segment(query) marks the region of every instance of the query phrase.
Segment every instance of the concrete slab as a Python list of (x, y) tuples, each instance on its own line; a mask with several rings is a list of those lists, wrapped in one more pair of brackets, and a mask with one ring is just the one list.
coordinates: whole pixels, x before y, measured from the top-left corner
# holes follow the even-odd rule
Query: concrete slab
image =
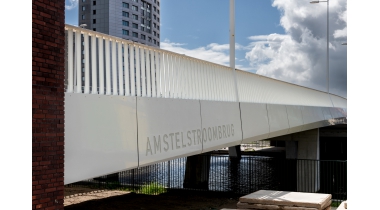
[(297, 192), (279, 191), (261, 190), (257, 191), (257, 192), (240, 197), (239, 201), (243, 203), (259, 204), (272, 205), (276, 205), (298, 207), (315, 208), (319, 210), (323, 210), (327, 207), (329, 202), (331, 203), (331, 194), (307, 193)]
[(347, 208), (347, 201), (345, 201), (341, 203), (337, 209), (338, 210), (346, 210)]
[[(257, 204), (252, 204), (248, 203), (238, 202), (237, 205), (238, 209), (257, 209), (274, 210), (280, 210), (281, 208), (277, 205), (273, 205)], [(317, 210), (315, 209), (310, 209), (313, 210)]]

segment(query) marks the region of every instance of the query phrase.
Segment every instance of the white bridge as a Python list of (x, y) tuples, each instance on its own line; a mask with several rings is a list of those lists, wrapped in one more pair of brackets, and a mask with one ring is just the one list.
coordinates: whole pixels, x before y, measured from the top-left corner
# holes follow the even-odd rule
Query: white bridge
[(118, 38), (66, 24), (66, 73), (65, 90), (65, 184), (71, 183), (176, 158), (203, 153), (217, 149), (289, 134), (326, 126), (346, 123), (347, 111), (347, 99), (338, 96), (239, 70), (236, 71), (239, 103), (236, 99), (233, 72), (231, 68)]

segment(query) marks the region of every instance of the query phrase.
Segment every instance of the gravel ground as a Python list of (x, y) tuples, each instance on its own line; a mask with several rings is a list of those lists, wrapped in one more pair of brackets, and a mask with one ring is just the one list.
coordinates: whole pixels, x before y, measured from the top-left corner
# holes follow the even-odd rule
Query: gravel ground
[(65, 198), (64, 202), (65, 210), (87, 209), (100, 210), (139, 209), (149, 210), (150, 209), (171, 210), (175, 209), (182, 210), (213, 210), (225, 208), (235, 209), (240, 196), (233, 196), (223, 193), (212, 192), (182, 191), (172, 191), (158, 195), (151, 195), (137, 194), (125, 191), (112, 190), (104, 191), (99, 191), (95, 189), (85, 189), (87, 188), (80, 189), (70, 188), (65, 190)]

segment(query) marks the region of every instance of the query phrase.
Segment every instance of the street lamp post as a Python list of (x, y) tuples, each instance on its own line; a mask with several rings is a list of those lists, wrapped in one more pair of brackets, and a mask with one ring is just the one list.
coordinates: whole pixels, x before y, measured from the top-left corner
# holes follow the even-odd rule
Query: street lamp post
[(310, 3), (313, 4), (322, 2), (326, 2), (327, 4), (327, 60), (326, 65), (327, 73), (326, 78), (327, 76), (327, 93), (330, 94), (329, 91), (329, 0), (324, 1), (320, 1), (319, 0), (315, 1), (311, 1)]
[(239, 102), (239, 98), (238, 93), (236, 76), (235, 63), (235, 0), (230, 0), (230, 67), (232, 68), (234, 81), (235, 90), (236, 102)]

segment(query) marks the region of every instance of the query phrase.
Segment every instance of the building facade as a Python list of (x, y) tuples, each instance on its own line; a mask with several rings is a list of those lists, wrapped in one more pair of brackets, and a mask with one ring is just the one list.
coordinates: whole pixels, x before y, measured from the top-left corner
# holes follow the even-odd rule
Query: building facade
[(78, 13), (78, 25), (84, 24), (88, 25), (85, 28), (103, 33), (137, 42), (151, 46), (160, 47), (160, 0), (79, 0)]

